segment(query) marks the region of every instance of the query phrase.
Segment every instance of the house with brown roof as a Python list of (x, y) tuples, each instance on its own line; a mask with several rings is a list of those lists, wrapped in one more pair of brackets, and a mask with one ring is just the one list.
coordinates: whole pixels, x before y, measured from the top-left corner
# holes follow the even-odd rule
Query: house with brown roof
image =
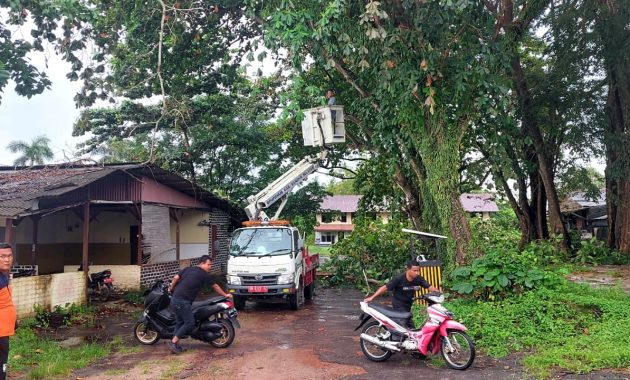
[[(315, 233), (315, 243), (318, 245), (331, 245), (349, 235), (354, 230), (353, 218), (356, 214), (361, 196), (362, 195), (337, 195), (324, 198), (316, 215), (317, 223), (314, 229)], [(460, 195), (460, 201), (465, 211), (473, 215), (479, 215), (485, 220), (490, 218), (492, 214), (499, 211), (498, 207), (494, 200), (494, 195), (490, 194), (478, 194), (466, 193)], [(383, 211), (376, 212), (376, 216), (381, 219), (384, 223), (388, 223), (390, 216), (390, 211)]]
[(465, 212), (474, 215), (480, 215), (484, 221), (490, 219), (491, 215), (499, 211), (497, 204), (495, 202), (495, 197), (493, 194), (485, 193), (465, 193), (460, 195), (460, 202)]
[(583, 192), (575, 192), (567, 196), (561, 203), (560, 207), (566, 223), (569, 229), (576, 230), (580, 232), (582, 239), (588, 239), (595, 237), (600, 240), (606, 240), (608, 233), (608, 213), (605, 194), (605, 189), (601, 189), (598, 195), (594, 197), (589, 196)]
[[(188, 265), (202, 254), (209, 254), (216, 258), (213, 269), (219, 271), (227, 260), (228, 233), (246, 217), (242, 210), (176, 174), (148, 164), (77, 165), (64, 164), (32, 167), (0, 167), (0, 240), (13, 243), (17, 265), (36, 266), (38, 274), (44, 274), (74, 271), (82, 264), (91, 271), (106, 268), (120, 268), (119, 280), (127, 276), (122, 271), (137, 273), (134, 285), (149, 284), (159, 278), (171, 278), (182, 265)], [(112, 269), (116, 281), (116, 270)]]
[[(319, 211), (316, 214), (317, 224), (314, 229), (315, 233), (315, 243), (318, 245), (331, 245), (349, 235), (354, 229), (353, 219), (356, 214), (361, 195), (336, 195), (326, 197), (322, 200)], [(381, 211), (376, 214), (384, 223), (388, 222), (390, 215), (388, 211)]]

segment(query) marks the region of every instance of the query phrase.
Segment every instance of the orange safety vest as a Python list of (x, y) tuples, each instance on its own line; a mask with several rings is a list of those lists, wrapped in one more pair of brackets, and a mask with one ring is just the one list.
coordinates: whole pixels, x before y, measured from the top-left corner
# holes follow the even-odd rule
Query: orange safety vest
[(15, 334), (16, 314), (16, 309), (13, 303), (12, 298), (11, 292), (8, 285), (0, 290), (0, 337), (11, 336)]

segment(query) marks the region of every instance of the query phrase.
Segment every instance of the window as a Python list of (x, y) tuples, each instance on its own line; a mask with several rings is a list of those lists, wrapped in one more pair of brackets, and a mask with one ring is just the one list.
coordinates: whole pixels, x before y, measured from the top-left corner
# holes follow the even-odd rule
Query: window
[(326, 213), (322, 213), (322, 222), (325, 223), (331, 223), (333, 220), (333, 214), (330, 212), (324, 212)]
[(322, 233), (321, 237), (321, 241), (322, 243), (326, 243), (333, 244), (334, 242), (334, 235), (331, 233)]
[(340, 221), (344, 223), (348, 222), (347, 221), (347, 214), (345, 213), (343, 213), (340, 218)]

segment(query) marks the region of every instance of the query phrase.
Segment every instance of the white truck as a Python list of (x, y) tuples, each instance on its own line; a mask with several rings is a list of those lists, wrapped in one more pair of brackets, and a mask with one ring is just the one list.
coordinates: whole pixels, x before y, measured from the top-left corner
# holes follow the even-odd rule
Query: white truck
[[(322, 148), (318, 156), (305, 158), (260, 192), (248, 198), (249, 205), (245, 209), (249, 221), (243, 222), (243, 227), (234, 231), (231, 237), (227, 267), (227, 289), (234, 297), (234, 302), (237, 309), (243, 309), (247, 300), (287, 300), (292, 310), (298, 310), (303, 304), (305, 299), (311, 299), (314, 293), (316, 270), (319, 265), (319, 255), (310, 255), (304, 244), (304, 234), (300, 234), (297, 228), (290, 225), (288, 221), (278, 219), (292, 189), (323, 165), (327, 155), (326, 145), (345, 142), (345, 132), (343, 106), (328, 106), (304, 110), (305, 117), (302, 123), (302, 130), (305, 146), (318, 146)], [(279, 200), (283, 200), (273, 218), (268, 218), (264, 210)]]

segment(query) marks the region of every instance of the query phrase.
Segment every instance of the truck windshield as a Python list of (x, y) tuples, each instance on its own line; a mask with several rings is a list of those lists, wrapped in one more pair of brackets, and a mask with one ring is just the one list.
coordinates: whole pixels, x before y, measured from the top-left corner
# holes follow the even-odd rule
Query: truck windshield
[(258, 257), (289, 254), (291, 251), (292, 242), (290, 229), (284, 228), (253, 228), (249, 229), (244, 229), (236, 230), (231, 240), (230, 251), (230, 255), (235, 256), (258, 256)]

